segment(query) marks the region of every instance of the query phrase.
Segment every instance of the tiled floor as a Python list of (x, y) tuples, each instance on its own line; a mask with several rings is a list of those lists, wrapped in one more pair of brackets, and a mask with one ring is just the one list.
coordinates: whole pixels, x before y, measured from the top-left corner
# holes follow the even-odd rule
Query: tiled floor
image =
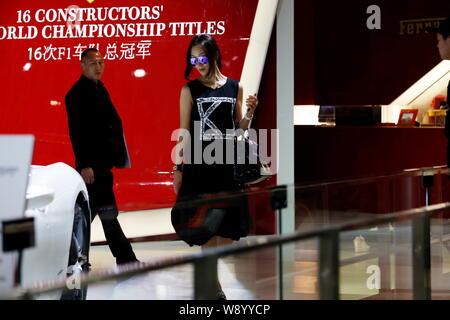
[[(342, 233), (340, 239), (340, 293), (341, 299), (412, 299), (412, 266), (411, 229), (407, 222), (393, 226), (383, 226), (373, 229), (354, 231)], [(282, 285), (283, 299), (318, 299), (318, 240), (308, 240), (283, 248), (283, 259), (282, 282), (279, 274), (278, 247), (219, 259), (218, 267), (220, 280), (228, 299), (252, 300), (279, 299), (279, 289)], [(162, 300), (193, 299), (193, 267), (189, 264), (131, 277), (125, 280), (108, 282), (90, 285), (88, 289), (88, 300), (99, 299), (143, 299)], [(450, 299), (450, 257), (448, 241), (444, 236), (442, 243), (442, 225), (432, 225), (432, 260), (431, 265), (432, 277), (433, 299)], [(199, 247), (190, 247), (180, 241), (167, 242), (135, 243), (133, 247), (139, 260), (149, 261), (201, 252)], [(115, 262), (107, 246), (93, 246), (91, 250), (92, 271), (114, 268)], [(354, 238), (361, 235), (368, 246), (361, 252), (355, 252)], [(140, 217), (140, 226), (145, 226), (151, 222)], [(128, 236), (127, 229), (131, 225), (123, 219), (122, 224)], [(145, 230), (134, 230), (134, 235), (141, 235)], [(170, 230), (170, 227), (162, 225), (160, 229)], [(162, 212), (160, 221), (167, 222)], [(96, 229), (98, 240), (101, 230)]]
[[(164, 209), (148, 210), (128, 212), (121, 212), (118, 217), (120, 223), (124, 232), (128, 238), (147, 236), (153, 235), (173, 233), (175, 232), (171, 224), (170, 215), (170, 209)], [(92, 223), (91, 242), (105, 241), (105, 239), (100, 220), (97, 216)]]

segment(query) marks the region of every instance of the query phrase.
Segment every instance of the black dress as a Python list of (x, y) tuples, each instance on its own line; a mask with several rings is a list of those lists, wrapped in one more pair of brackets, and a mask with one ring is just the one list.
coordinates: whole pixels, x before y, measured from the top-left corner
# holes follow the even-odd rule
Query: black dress
[[(227, 158), (227, 145), (233, 144), (235, 125), (235, 110), (239, 84), (236, 80), (228, 78), (222, 87), (215, 89), (206, 86), (197, 80), (187, 82), (193, 101), (190, 128), (190, 156), (186, 157), (182, 175), (182, 184), (178, 194), (177, 200), (171, 212), (172, 225), (180, 238), (190, 245), (203, 245), (212, 237), (216, 235), (235, 240), (247, 235), (250, 227), (247, 204), (243, 194), (239, 193), (240, 188), (233, 178), (233, 155), (229, 153)], [(201, 233), (196, 229), (204, 220), (206, 212), (218, 207), (222, 212), (218, 229), (212, 233)], [(213, 197), (222, 197), (227, 193), (232, 196), (232, 200), (210, 205), (197, 205), (191, 200), (200, 200)], [(217, 216), (221, 212), (217, 211), (212, 214)]]

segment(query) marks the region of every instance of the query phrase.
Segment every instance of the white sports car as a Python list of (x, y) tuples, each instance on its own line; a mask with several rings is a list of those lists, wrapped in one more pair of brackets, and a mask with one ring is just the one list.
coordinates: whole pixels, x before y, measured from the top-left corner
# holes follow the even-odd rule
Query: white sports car
[[(43, 282), (57, 280), (65, 280), (69, 276), (87, 269), (90, 241), (90, 212), (88, 202), (88, 193), (84, 182), (79, 174), (71, 167), (63, 163), (56, 163), (46, 166), (31, 166), (29, 181), (26, 193), (26, 209), (25, 214), (26, 218), (34, 218), (34, 226), (35, 242), (33, 247), (23, 249), (19, 254), (18, 262), (19, 270), (15, 270), (16, 274), (16, 281), (23, 287), (28, 287)], [(86, 288), (70, 287), (64, 291), (46, 293), (34, 298), (45, 299), (86, 299)], [(0, 250), (0, 257), (5, 253)]]

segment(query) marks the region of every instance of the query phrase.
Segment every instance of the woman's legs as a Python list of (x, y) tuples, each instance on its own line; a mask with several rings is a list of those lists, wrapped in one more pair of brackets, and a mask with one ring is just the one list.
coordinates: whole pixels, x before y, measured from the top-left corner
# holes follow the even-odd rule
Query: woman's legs
[[(218, 247), (231, 244), (233, 243), (233, 240), (232, 239), (224, 238), (217, 236), (212, 237), (207, 243), (201, 246), (202, 247), (202, 251), (204, 250)], [(217, 279), (217, 290), (221, 290), (222, 288), (219, 279)]]

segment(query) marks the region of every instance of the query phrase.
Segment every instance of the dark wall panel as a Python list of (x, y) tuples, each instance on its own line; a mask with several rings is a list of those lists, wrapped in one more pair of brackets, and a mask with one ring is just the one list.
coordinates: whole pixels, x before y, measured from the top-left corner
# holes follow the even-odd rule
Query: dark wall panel
[[(423, 1), (413, 0), (390, 1), (386, 0), (371, 1), (367, 0), (349, 0), (345, 2), (326, 0), (296, 2), (296, 23), (295, 27), (296, 55), (296, 87), (295, 104), (389, 104), (397, 97), (439, 62), (440, 58), (436, 46), (436, 36), (425, 32), (424, 28), (428, 25), (437, 23), (450, 14), (450, 1), (444, 0)], [(370, 15), (365, 12), (370, 5), (376, 5), (380, 8), (381, 29), (369, 30), (366, 23)]]

